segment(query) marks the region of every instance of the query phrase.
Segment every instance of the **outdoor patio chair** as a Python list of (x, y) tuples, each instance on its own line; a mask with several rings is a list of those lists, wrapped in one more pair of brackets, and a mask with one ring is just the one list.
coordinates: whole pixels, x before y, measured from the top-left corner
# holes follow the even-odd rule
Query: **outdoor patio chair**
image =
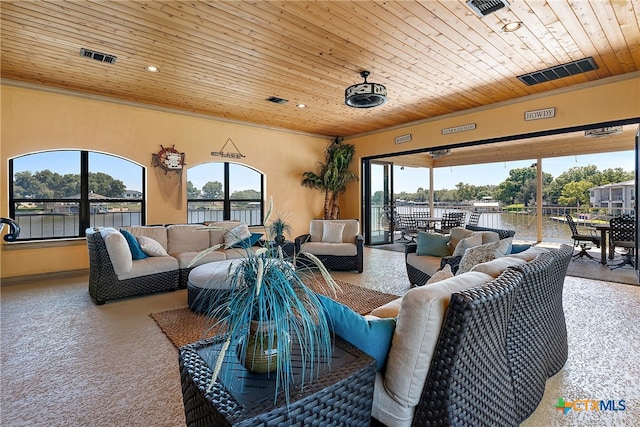
[(610, 265), (611, 270), (623, 267), (623, 266), (628, 265), (635, 268), (635, 252), (636, 244), (635, 240), (636, 236), (636, 224), (635, 219), (629, 216), (624, 216), (620, 217), (615, 217), (610, 220), (610, 227), (609, 236), (611, 249), (615, 251), (615, 247), (625, 248), (626, 251), (623, 255), (623, 260), (616, 264)]
[(449, 234), (451, 229), (455, 227), (462, 227), (465, 220), (466, 212), (447, 212), (442, 215), (442, 220), (440, 223), (440, 227), (435, 229), (436, 232), (442, 234)]
[(478, 225), (481, 214), (481, 212), (472, 212), (467, 223), (467, 225), (477, 226)]
[(398, 229), (401, 233), (401, 236), (398, 242), (414, 242), (418, 232), (417, 223), (415, 219), (412, 215), (408, 214), (398, 214)]
[(591, 255), (588, 250), (592, 248), (588, 244), (595, 244), (599, 249), (600, 245), (600, 235), (599, 237), (593, 229), (589, 235), (579, 233), (576, 222), (570, 214), (566, 214), (565, 216), (571, 231), (575, 249), (580, 246), (580, 252), (572, 256), (573, 260), (585, 257), (599, 262), (599, 260)]

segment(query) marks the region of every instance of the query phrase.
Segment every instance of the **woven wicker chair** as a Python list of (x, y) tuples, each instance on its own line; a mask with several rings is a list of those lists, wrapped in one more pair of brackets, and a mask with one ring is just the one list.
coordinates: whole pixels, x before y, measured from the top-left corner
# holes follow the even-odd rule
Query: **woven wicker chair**
[(543, 396), (547, 379), (559, 371), (566, 362), (568, 355), (568, 347), (566, 326), (562, 302), (562, 297), (564, 278), (574, 249), (568, 245), (561, 245), (559, 250), (542, 254), (535, 260), (514, 269), (520, 271), (524, 277), (518, 288), (507, 330), (507, 358), (514, 384), (513, 406), (519, 422), (523, 421), (535, 411)]
[[(355, 270), (361, 273), (363, 270), (364, 239), (359, 230), (359, 223), (356, 219), (346, 220), (316, 220), (311, 220), (310, 227), (310, 233), (299, 236), (294, 240), (296, 253), (304, 252), (308, 252), (318, 257), (325, 267), (330, 270), (339, 270), (348, 271)], [(322, 243), (324, 224), (327, 222), (345, 223), (342, 241), (341, 243)], [(298, 257), (297, 261), (303, 265), (312, 266), (304, 257)]]
[(178, 287), (178, 269), (171, 271), (132, 278), (124, 280), (120, 280), (115, 272), (104, 241), (100, 232), (87, 228), (86, 232), (90, 266), (89, 277), (89, 293), (94, 302), (99, 305), (104, 304), (106, 301), (164, 291), (175, 291)]
[(479, 221), (481, 214), (481, 212), (472, 212), (470, 215), (467, 225), (476, 226), (478, 226)]
[(507, 270), (499, 277), (488, 284), (452, 295), (436, 347), (423, 392), (414, 416), (412, 426), (517, 426), (519, 421), (514, 408), (513, 398), (514, 392), (506, 349), (508, 322), (519, 284), (524, 274), (515, 270)]

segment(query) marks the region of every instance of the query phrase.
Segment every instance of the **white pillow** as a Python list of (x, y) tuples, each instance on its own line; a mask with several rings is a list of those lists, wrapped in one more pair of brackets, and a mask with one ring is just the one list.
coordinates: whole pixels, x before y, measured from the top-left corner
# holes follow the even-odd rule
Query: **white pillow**
[(460, 256), (464, 255), (465, 251), (470, 248), (482, 245), (482, 235), (479, 233), (474, 233), (468, 237), (461, 239), (456, 246), (451, 256)]
[(112, 265), (116, 275), (122, 275), (129, 272), (133, 268), (132, 258), (132, 254), (128, 244), (124, 236), (117, 230), (110, 227), (100, 229), (100, 233), (104, 241)]
[(329, 243), (342, 243), (342, 238), (343, 232), (345, 225), (344, 223), (330, 222), (325, 222), (323, 225), (323, 229), (322, 242)]
[(430, 278), (428, 280), (425, 284), (430, 284), (445, 280), (449, 278), (454, 277), (454, 273), (453, 275), (450, 264), (446, 264), (445, 267), (438, 271)]
[(251, 233), (248, 227), (248, 225), (243, 223), (233, 228), (226, 233), (224, 238), (225, 242), (225, 249), (228, 249), (234, 245), (246, 239), (251, 237)]
[(462, 257), (460, 262), (458, 271), (456, 275), (462, 274), (471, 270), (475, 265), (505, 256), (512, 243), (512, 238), (506, 238), (499, 241), (478, 246), (468, 249)]
[(159, 242), (151, 238), (144, 236), (135, 236), (143, 252), (148, 255), (153, 257), (168, 256), (167, 252), (162, 246)]

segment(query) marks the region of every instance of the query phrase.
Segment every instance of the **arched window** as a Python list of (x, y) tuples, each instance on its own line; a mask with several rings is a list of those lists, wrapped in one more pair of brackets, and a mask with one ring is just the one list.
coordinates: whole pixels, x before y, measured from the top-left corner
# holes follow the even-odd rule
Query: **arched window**
[(264, 176), (256, 170), (244, 165), (227, 162), (212, 162), (189, 168), (187, 172), (188, 223), (201, 223), (207, 221), (238, 220), (250, 225), (262, 225), (264, 212)]
[(10, 216), (18, 222), (21, 230), (18, 240), (36, 240), (84, 237), (86, 227), (144, 225), (145, 200), (144, 167), (125, 159), (115, 156), (96, 152), (72, 150), (58, 150), (30, 154), (10, 159), (9, 164), (10, 185), (9, 198)]

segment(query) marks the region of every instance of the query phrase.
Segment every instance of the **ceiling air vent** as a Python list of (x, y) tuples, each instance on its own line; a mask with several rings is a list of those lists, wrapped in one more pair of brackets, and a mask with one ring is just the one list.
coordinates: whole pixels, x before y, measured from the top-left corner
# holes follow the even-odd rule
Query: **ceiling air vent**
[(591, 56), (583, 59), (560, 65), (518, 76), (518, 79), (529, 86), (553, 80), (578, 74), (598, 69), (598, 66)]
[(465, 2), (469, 8), (480, 17), (483, 17), (503, 8), (508, 8), (509, 4), (507, 0), (469, 0)]
[(283, 104), (287, 102), (288, 102), (288, 100), (281, 98), (273, 96), (271, 96), (266, 99), (266, 100), (277, 104)]
[(83, 48), (80, 48), (80, 56), (93, 59), (97, 61), (103, 62), (105, 63), (114, 64), (117, 58), (115, 55), (111, 55)]

